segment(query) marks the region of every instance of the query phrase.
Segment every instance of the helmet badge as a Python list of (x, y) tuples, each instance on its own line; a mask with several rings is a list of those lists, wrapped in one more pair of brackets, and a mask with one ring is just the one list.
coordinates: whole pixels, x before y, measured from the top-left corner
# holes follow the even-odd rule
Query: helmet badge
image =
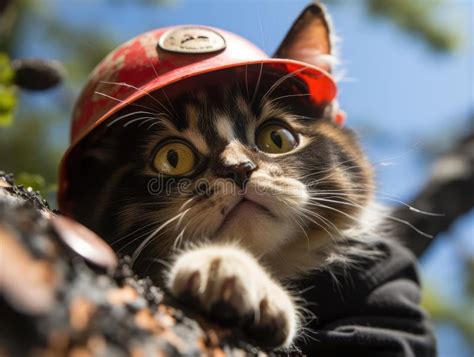
[(208, 28), (202, 27), (194, 27), (186, 26), (171, 29), (167, 31), (160, 37), (158, 45), (161, 49), (172, 52), (191, 54), (196, 54), (211, 53), (220, 51), (226, 48), (225, 39), (217, 32)]

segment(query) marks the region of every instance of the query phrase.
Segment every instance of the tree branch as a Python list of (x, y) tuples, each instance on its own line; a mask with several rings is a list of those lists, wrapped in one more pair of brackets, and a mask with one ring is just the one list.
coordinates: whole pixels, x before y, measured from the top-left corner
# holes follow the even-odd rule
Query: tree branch
[(470, 211), (474, 206), (474, 131), (471, 131), (450, 150), (441, 156), (434, 163), (431, 176), (422, 190), (409, 204), (424, 211), (442, 214), (438, 216), (420, 214), (408, 207), (401, 207), (395, 210), (394, 216), (407, 221), (422, 231), (432, 235), (432, 239), (422, 236), (406, 225), (400, 225), (398, 232), (404, 243), (416, 254), (420, 256), (440, 233), (447, 231), (459, 218)]
[(0, 270), (0, 355), (16, 356), (43, 355), (53, 356), (62, 355), (75, 356), (103, 355), (124, 356), (165, 355), (169, 356), (188, 355), (266, 355), (244, 341), (239, 331), (211, 324), (199, 315), (182, 307), (161, 289), (153, 285), (151, 280), (135, 277), (126, 258), (118, 262), (113, 251), (94, 234), (71, 220), (57, 216), (37, 193), (14, 185), (10, 176), (0, 174), (0, 245), (1, 249)]

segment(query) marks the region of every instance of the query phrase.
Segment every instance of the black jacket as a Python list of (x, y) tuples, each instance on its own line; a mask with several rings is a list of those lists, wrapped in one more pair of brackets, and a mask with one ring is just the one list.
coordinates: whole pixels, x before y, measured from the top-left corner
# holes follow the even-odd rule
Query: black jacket
[(301, 280), (298, 285), (303, 292), (302, 296), (308, 303), (307, 307), (316, 317), (307, 327), (312, 331), (301, 346), (302, 352), (311, 356), (436, 356), (436, 342), (428, 318), (420, 305), (420, 284), (417, 272), (416, 259), (411, 252), (394, 242), (383, 241), (376, 243), (384, 256), (373, 261), (367, 260), (337, 276), (338, 284), (334, 277), (327, 272), (317, 272)]

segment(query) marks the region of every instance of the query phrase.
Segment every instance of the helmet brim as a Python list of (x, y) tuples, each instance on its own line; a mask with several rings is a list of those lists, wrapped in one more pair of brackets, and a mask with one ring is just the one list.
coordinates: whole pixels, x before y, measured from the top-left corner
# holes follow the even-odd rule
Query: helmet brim
[(117, 100), (117, 104), (110, 109), (91, 125), (83, 127), (82, 131), (73, 135), (73, 141), (61, 160), (59, 172), (60, 178), (59, 182), (58, 201), (60, 210), (64, 213), (71, 212), (67, 198), (68, 187), (69, 183), (67, 169), (67, 165), (71, 154), (84, 139), (86, 137), (111, 118), (119, 111), (127, 106), (156, 91), (168, 87), (181, 81), (205, 74), (225, 70), (234, 70), (240, 68), (247, 68), (253, 66), (259, 66), (259, 76), (277, 72), (284, 75), (293, 76), (303, 80), (306, 85), (309, 97), (316, 105), (321, 105), (329, 103), (335, 99), (337, 95), (337, 87), (335, 82), (331, 75), (320, 68), (308, 64), (303, 62), (285, 59), (278, 59), (271, 58), (249, 61), (240, 61), (232, 63), (228, 63), (218, 66), (206, 64), (201, 66), (195, 65), (192, 72), (185, 68), (178, 68), (168, 72), (150, 81), (142, 87), (137, 89), (130, 95), (123, 99)]

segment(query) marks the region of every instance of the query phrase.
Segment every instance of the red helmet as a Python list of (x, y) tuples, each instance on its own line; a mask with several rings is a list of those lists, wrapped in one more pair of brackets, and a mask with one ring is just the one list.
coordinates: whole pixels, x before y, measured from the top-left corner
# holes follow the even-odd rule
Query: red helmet
[(329, 103), (335, 98), (337, 89), (334, 81), (329, 74), (320, 68), (302, 62), (286, 59), (270, 58), (256, 46), (239, 36), (223, 30), (201, 26), (179, 26), (158, 29), (138, 36), (119, 46), (100, 62), (91, 74), (73, 111), (71, 135), (71, 144), (61, 161), (58, 198), (60, 209), (66, 214), (70, 213), (67, 196), (69, 182), (67, 169), (74, 157), (71, 153), (78, 144), (101, 124), (108, 121), (117, 111), (148, 94), (191, 77), (221, 70), (233, 70), (251, 65), (258, 65), (264, 68), (263, 74), (277, 71), (281, 73), (292, 73), (305, 82), (311, 98), (316, 103)]

